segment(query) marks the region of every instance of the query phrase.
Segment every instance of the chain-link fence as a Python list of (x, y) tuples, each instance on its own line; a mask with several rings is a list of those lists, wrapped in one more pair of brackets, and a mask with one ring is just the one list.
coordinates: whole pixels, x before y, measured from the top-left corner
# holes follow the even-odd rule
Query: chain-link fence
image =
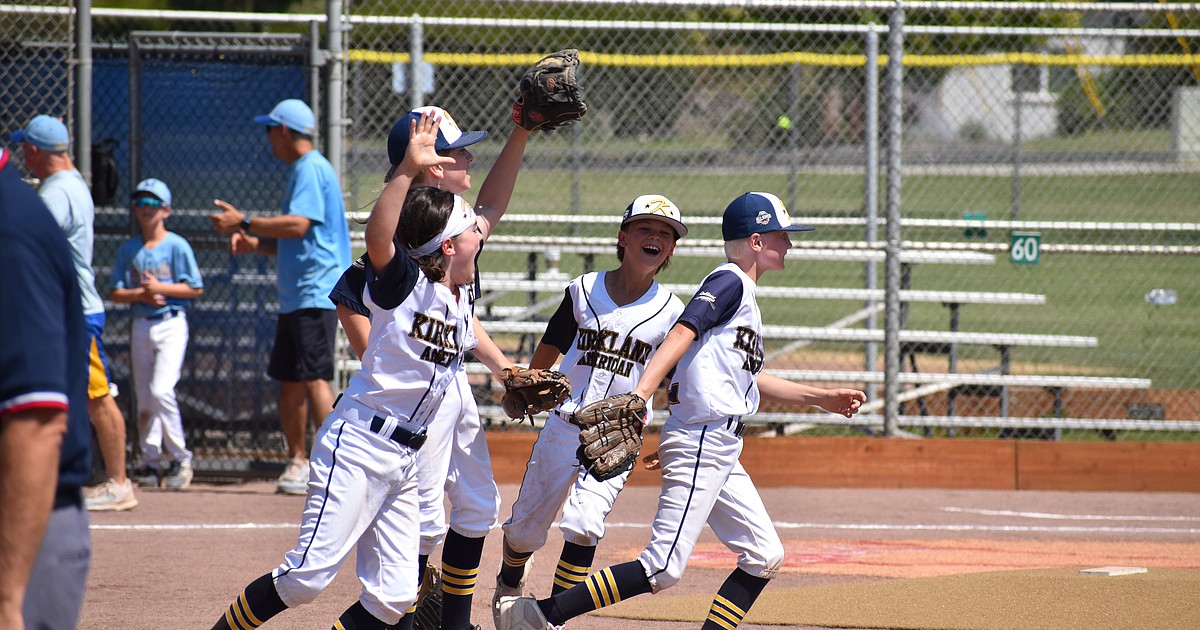
[[(1200, 7), (1181, 4), (1110, 5), (1025, 3), (905, 3), (902, 16), (891, 2), (759, 2), (627, 5), (547, 0), (527, 3), (355, 2), (341, 19), (345, 48), (313, 55), (311, 33), (329, 46), (325, 16), (95, 11), (95, 138), (116, 137), (125, 190), (133, 175), (164, 177), (177, 191), (176, 228), (203, 248), (209, 288), (195, 311), (213, 321), (208, 333), (194, 329), (185, 380), (190, 437), (233, 462), (270, 459), (279, 440), (270, 383), (262, 375), (273, 307), (270, 261), (228, 259), (203, 219), (214, 196), (263, 213), (276, 206), (283, 170), (245, 121), (287, 95), (327, 104), (331, 64), (346, 64), (325, 134), (345, 140), (336, 156), (351, 214), (363, 218), (378, 194), (387, 166), (385, 140), (392, 123), (413, 105), (436, 104), (449, 110), (463, 128), (489, 130), (489, 140), (474, 146), (476, 190), (509, 134), (511, 99), (523, 68), (554, 49), (578, 47), (590, 113), (582, 123), (531, 139), (508, 214), (483, 252), (480, 310), (501, 346), (525, 361), (566, 280), (584, 270), (612, 268), (619, 214), (637, 194), (663, 193), (681, 208), (691, 231), (660, 278), (684, 297), (721, 258), (719, 218), (726, 202), (748, 189), (773, 192), (817, 232), (798, 236), (786, 271), (766, 275), (759, 295), (768, 329), (767, 368), (804, 381), (865, 388), (873, 398), (869, 410), (850, 421), (804, 410), (765, 409), (759, 419), (790, 433), (857, 434), (895, 428), (926, 435), (1194, 440), (1200, 425), (1200, 284), (1200, 225), (1192, 208), (1200, 186), (1200, 57), (1191, 51), (1200, 36)], [(7, 49), (46, 54), (6, 20), (0, 36)], [(56, 45), (67, 51), (70, 17), (15, 12), (59, 27)], [(113, 213), (114, 229), (129, 230), (121, 208)], [(26, 97), (0, 88), (0, 105)], [(97, 268), (111, 263), (111, 252), (97, 248)], [(894, 291), (898, 311), (888, 312), (887, 291)], [(889, 61), (902, 50), (902, 74)], [(40, 108), (28, 103), (17, 120)]]

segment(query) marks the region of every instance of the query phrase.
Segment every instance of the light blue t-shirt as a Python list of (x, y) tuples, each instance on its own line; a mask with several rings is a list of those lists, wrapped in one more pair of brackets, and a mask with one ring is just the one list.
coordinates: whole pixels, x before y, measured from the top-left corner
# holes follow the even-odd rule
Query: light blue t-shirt
[(314, 149), (292, 164), (283, 204), (283, 214), (303, 216), (313, 221), (311, 227), (302, 238), (281, 238), (277, 244), (277, 288), (281, 314), (307, 308), (335, 309), (334, 304), (328, 297), (343, 271), (351, 262), (349, 235), (341, 190), (331, 163)]
[(57, 171), (43, 181), (38, 190), (39, 196), (48, 208), (67, 237), (80, 285), (84, 315), (103, 313), (105, 307), (95, 286), (95, 275), (92, 267), (94, 228), (94, 207), (92, 197), (85, 181), (77, 169)]
[[(142, 272), (148, 271), (161, 282), (173, 284), (182, 282), (194, 288), (204, 287), (193, 250), (187, 240), (177, 234), (168, 232), (167, 236), (153, 248), (146, 248), (142, 236), (136, 236), (124, 242), (118, 250), (109, 289), (129, 289), (141, 287)], [(147, 317), (171, 310), (181, 310), (193, 300), (167, 297), (165, 306), (157, 307), (141, 302), (133, 302), (133, 317)]]

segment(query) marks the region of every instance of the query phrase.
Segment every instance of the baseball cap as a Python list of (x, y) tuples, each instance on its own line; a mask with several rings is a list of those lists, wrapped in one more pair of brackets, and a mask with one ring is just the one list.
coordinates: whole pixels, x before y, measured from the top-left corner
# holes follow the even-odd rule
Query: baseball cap
[(726, 208), (723, 215), (722, 232), (725, 242), (748, 237), (755, 233), (762, 234), (777, 231), (797, 232), (802, 231), (812, 231), (814, 227), (793, 224), (788, 212), (779, 198), (773, 194), (760, 192), (747, 192), (733, 200)]
[(409, 142), (409, 134), (412, 121), (419, 119), (421, 115), (428, 112), (441, 121), (434, 150), (441, 151), (464, 147), (478, 142), (487, 137), (488, 131), (462, 131), (449, 113), (440, 107), (428, 106), (412, 110), (395, 123), (389, 134), (387, 146), (390, 164), (398, 164), (402, 162)]
[(26, 142), (46, 151), (57, 152), (64, 152), (68, 150), (69, 144), (69, 136), (66, 126), (59, 119), (46, 115), (38, 115), (33, 118), (23, 130), (17, 130), (12, 133), (11, 138), (14, 143)]
[(153, 178), (148, 178), (138, 183), (130, 197), (132, 198), (137, 197), (139, 193), (148, 193), (159, 199), (167, 206), (171, 206), (171, 193), (167, 185), (160, 180)]
[(633, 220), (646, 218), (659, 220), (671, 226), (675, 230), (678, 239), (684, 237), (688, 231), (686, 226), (682, 223), (678, 207), (663, 195), (640, 195), (625, 210), (621, 224), (622, 228)]
[(280, 125), (309, 136), (315, 135), (315, 115), (309, 106), (301, 100), (295, 99), (287, 99), (278, 103), (268, 114), (255, 117), (254, 122), (259, 124)]

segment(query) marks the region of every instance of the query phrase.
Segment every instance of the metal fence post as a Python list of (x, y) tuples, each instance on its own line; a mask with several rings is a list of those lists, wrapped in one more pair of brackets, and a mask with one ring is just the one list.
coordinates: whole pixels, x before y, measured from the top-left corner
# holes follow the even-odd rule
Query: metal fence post
[(423, 60), (423, 23), (420, 15), (414, 13), (412, 17), (410, 48), (410, 69), (409, 76), (410, 98), (410, 110), (424, 106), (424, 101), (419, 74)]
[(327, 4), (327, 54), (325, 58), (329, 68), (326, 90), (327, 115), (326, 119), (327, 139), (325, 144), (326, 156), (334, 168), (339, 181), (343, 181), (344, 163), (344, 134), (346, 117), (344, 112), (343, 93), (344, 88), (343, 73), (345, 60), (343, 35), (346, 30), (342, 18), (342, 10), (343, 4), (341, 0), (329, 0)]
[[(870, 244), (878, 240), (879, 137), (878, 125), (879, 113), (879, 35), (873, 23), (866, 37), (865, 92), (864, 159), (864, 192), (865, 240)], [(870, 372), (878, 369), (878, 342), (867, 342), (865, 346), (865, 370)], [(877, 261), (867, 261), (865, 265), (865, 289), (878, 290), (878, 270)], [(866, 306), (870, 311), (866, 321), (866, 329), (873, 330), (878, 329), (878, 318), (874, 311), (877, 301), (873, 298), (867, 301)], [(867, 383), (868, 400), (877, 399), (879, 387), (875, 382)]]
[(93, 68), (92, 49), (92, 29), (91, 0), (78, 0), (76, 7), (76, 85), (75, 156), (74, 163), (90, 186), (92, 179), (91, 147), (92, 143), (92, 72)]
[(898, 376), (900, 364), (900, 306), (899, 293), (901, 285), (900, 255), (901, 251), (900, 218), (903, 97), (903, 72), (902, 63), (904, 12), (901, 0), (897, 1), (889, 16), (887, 93), (886, 178), (886, 211), (887, 219), (886, 232), (887, 244), (885, 264), (885, 335), (884, 434), (891, 437), (897, 434), (899, 410), (899, 389)]

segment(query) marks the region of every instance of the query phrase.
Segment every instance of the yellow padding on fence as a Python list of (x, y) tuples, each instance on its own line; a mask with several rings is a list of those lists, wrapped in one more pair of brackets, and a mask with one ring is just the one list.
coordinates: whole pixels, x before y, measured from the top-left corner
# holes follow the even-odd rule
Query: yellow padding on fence
[[(866, 55), (795, 52), (752, 55), (635, 55), (580, 52), (580, 60), (589, 65), (623, 67), (760, 67), (791, 65), (830, 67), (860, 67), (866, 64)], [(1043, 66), (1120, 66), (1139, 67), (1162, 66), (1200, 66), (1200, 54), (1097, 55), (1024, 52), (1007, 52), (976, 55), (905, 55), (903, 65), (911, 67), (951, 67), (1020, 64)], [(457, 66), (518, 67), (530, 65), (542, 58), (540, 54), (431, 53), (423, 55), (424, 61), (436, 65)], [(368, 63), (408, 63), (411, 58), (409, 53), (354, 49), (347, 52), (347, 60)], [(880, 55), (880, 65), (887, 65), (888, 56)]]

